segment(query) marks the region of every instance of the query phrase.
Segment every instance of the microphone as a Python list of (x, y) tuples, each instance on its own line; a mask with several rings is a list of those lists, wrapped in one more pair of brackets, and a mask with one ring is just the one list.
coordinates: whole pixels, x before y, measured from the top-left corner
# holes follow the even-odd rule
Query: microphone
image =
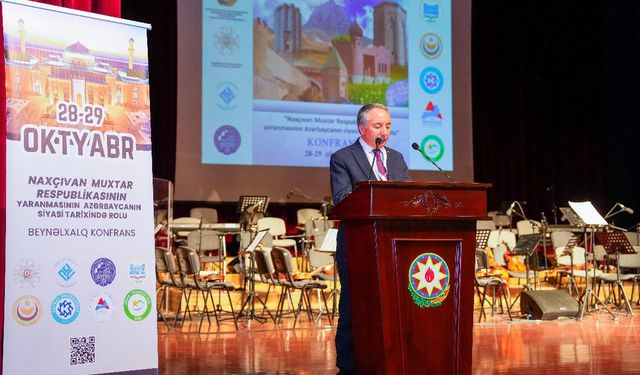
[[(373, 173), (373, 167), (375, 163), (376, 159), (376, 156), (377, 158), (379, 154), (378, 152), (374, 152), (374, 156), (371, 164), (369, 173), (367, 179), (367, 180), (371, 180)], [(374, 148), (377, 150), (379, 149), (379, 145), (382, 143), (383, 139), (381, 136), (377, 136), (379, 137), (376, 137), (375, 142), (376, 147)]]
[(516, 201), (513, 201), (509, 207), (505, 212), (505, 213), (507, 216), (511, 216), (513, 212), (514, 206), (515, 208)]
[(634, 210), (631, 208), (624, 205), (620, 203), (617, 203), (620, 208), (624, 211), (630, 214), (634, 214)]
[(420, 147), (416, 142), (412, 143), (412, 148), (420, 152), (422, 155), (424, 157), (430, 162), (443, 174), (447, 177), (450, 182), (455, 182), (455, 180), (447, 173), (443, 170), (428, 156), (426, 154)]

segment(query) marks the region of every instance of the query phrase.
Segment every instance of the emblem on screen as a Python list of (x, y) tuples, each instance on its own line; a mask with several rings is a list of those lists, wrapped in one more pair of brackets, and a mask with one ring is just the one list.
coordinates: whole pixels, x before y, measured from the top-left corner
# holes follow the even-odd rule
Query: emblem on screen
[(421, 308), (427, 307), (432, 308), (439, 307), (447, 297), (449, 291), (450, 281), (450, 274), (448, 266), (442, 257), (434, 253), (423, 253), (414, 259), (409, 269), (408, 278), (408, 288), (415, 304)]
[(230, 125), (223, 125), (217, 129), (215, 133), (213, 138), (216, 149), (220, 152), (225, 155), (229, 155), (235, 153), (238, 149), (241, 143), (241, 137), (239, 131), (234, 127)]
[(229, 110), (235, 108), (237, 105), (237, 95), (238, 89), (233, 83), (227, 82), (222, 82), (215, 88), (216, 102), (217, 106), (222, 109)]
[(437, 34), (433, 33), (427, 33), (421, 38), (420, 43), (420, 50), (423, 55), (427, 58), (433, 60), (437, 59), (441, 54), (443, 50), (444, 46), (442, 40)]
[(443, 116), (438, 105), (433, 103), (432, 101), (429, 101), (425, 107), (424, 111), (421, 118), (423, 125), (428, 126), (438, 126), (442, 125), (443, 121)]
[(438, 22), (441, 16), (441, 3), (437, 0), (423, 0), (420, 5), (420, 14), (423, 20), (427, 23), (434, 23)]
[(424, 91), (429, 94), (434, 94), (438, 92), (442, 89), (443, 83), (443, 76), (441, 72), (437, 68), (433, 67), (427, 67), (421, 72), (420, 77), (420, 84)]

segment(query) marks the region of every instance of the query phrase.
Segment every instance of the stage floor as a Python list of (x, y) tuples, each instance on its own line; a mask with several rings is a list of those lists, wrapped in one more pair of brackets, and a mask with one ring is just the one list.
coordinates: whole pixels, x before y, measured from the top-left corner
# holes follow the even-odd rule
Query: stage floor
[[(640, 374), (640, 317), (627, 315), (624, 311), (613, 309), (616, 320), (606, 311), (598, 310), (585, 313), (583, 321), (567, 318), (548, 321), (528, 320), (519, 317), (517, 310), (511, 322), (506, 314), (491, 315), (488, 307), (489, 317), (478, 324), (480, 305), (476, 303), (474, 314), (473, 353), (472, 374), (536, 375), (541, 374)], [(286, 317), (277, 325), (270, 321), (262, 324), (255, 320), (240, 319), (237, 333), (232, 321), (223, 321), (218, 328), (212, 318), (211, 326), (205, 321), (202, 331), (198, 333), (199, 317), (192, 322), (188, 321), (181, 327), (170, 326), (169, 330), (162, 321), (158, 322), (159, 373), (173, 375), (216, 374), (336, 374), (334, 340), (336, 322), (331, 326), (325, 316), (318, 322), (311, 322), (303, 315), (294, 330), (292, 317)], [(640, 306), (633, 304), (634, 315), (640, 314)], [(240, 302), (241, 292), (234, 292), (234, 300)], [(519, 291), (520, 286), (512, 285), (513, 292)], [(276, 307), (270, 297), (268, 306)]]

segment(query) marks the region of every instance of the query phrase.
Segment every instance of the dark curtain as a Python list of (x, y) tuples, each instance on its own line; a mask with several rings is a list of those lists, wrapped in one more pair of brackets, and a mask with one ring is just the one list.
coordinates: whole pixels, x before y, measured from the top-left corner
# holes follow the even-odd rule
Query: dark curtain
[(162, 2), (162, 7), (155, 0), (122, 0), (122, 18), (151, 24), (152, 28), (148, 33), (149, 71), (151, 105), (153, 176), (174, 181), (175, 175), (176, 132), (177, 70), (177, 4), (175, 0)]
[[(475, 0), (472, 4), (472, 38), (473, 112), (475, 181), (494, 183), (489, 195), (489, 208), (498, 208), (502, 201), (526, 201), (525, 210), (528, 218), (539, 219), (543, 210), (552, 223), (551, 210), (554, 202), (560, 206), (566, 206), (568, 200), (591, 200), (603, 216), (616, 201), (637, 206), (638, 199), (634, 193), (639, 187), (632, 166), (638, 158), (638, 130), (634, 123), (638, 117), (634, 110), (638, 105), (638, 5), (632, 1), (609, 4), (605, 2), (565, 1), (556, 2)], [(628, 216), (618, 218), (627, 223), (634, 220)]]
[(115, 17), (120, 17), (121, 13), (121, 7), (120, 0), (33, 0), (33, 1), (72, 9), (95, 13)]

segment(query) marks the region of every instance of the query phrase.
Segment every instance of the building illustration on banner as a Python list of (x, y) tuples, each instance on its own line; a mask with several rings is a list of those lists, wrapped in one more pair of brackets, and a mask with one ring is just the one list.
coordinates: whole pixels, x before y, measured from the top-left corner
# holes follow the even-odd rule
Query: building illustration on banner
[[(49, 44), (44, 45), (36, 42), (41, 36), (30, 33), (28, 22), (22, 18), (18, 22), (17, 35), (5, 34), (7, 106), (7, 131), (9, 139), (20, 139), (20, 128), (25, 124), (56, 126), (61, 123), (74, 124), (95, 130), (128, 133), (135, 137), (137, 148), (150, 148), (150, 98), (148, 76), (148, 62), (135, 60), (135, 39), (122, 40), (122, 50), (96, 53), (92, 51), (79, 40), (69, 41), (65, 46), (58, 49)], [(68, 103), (63, 108), (58, 103)]]

